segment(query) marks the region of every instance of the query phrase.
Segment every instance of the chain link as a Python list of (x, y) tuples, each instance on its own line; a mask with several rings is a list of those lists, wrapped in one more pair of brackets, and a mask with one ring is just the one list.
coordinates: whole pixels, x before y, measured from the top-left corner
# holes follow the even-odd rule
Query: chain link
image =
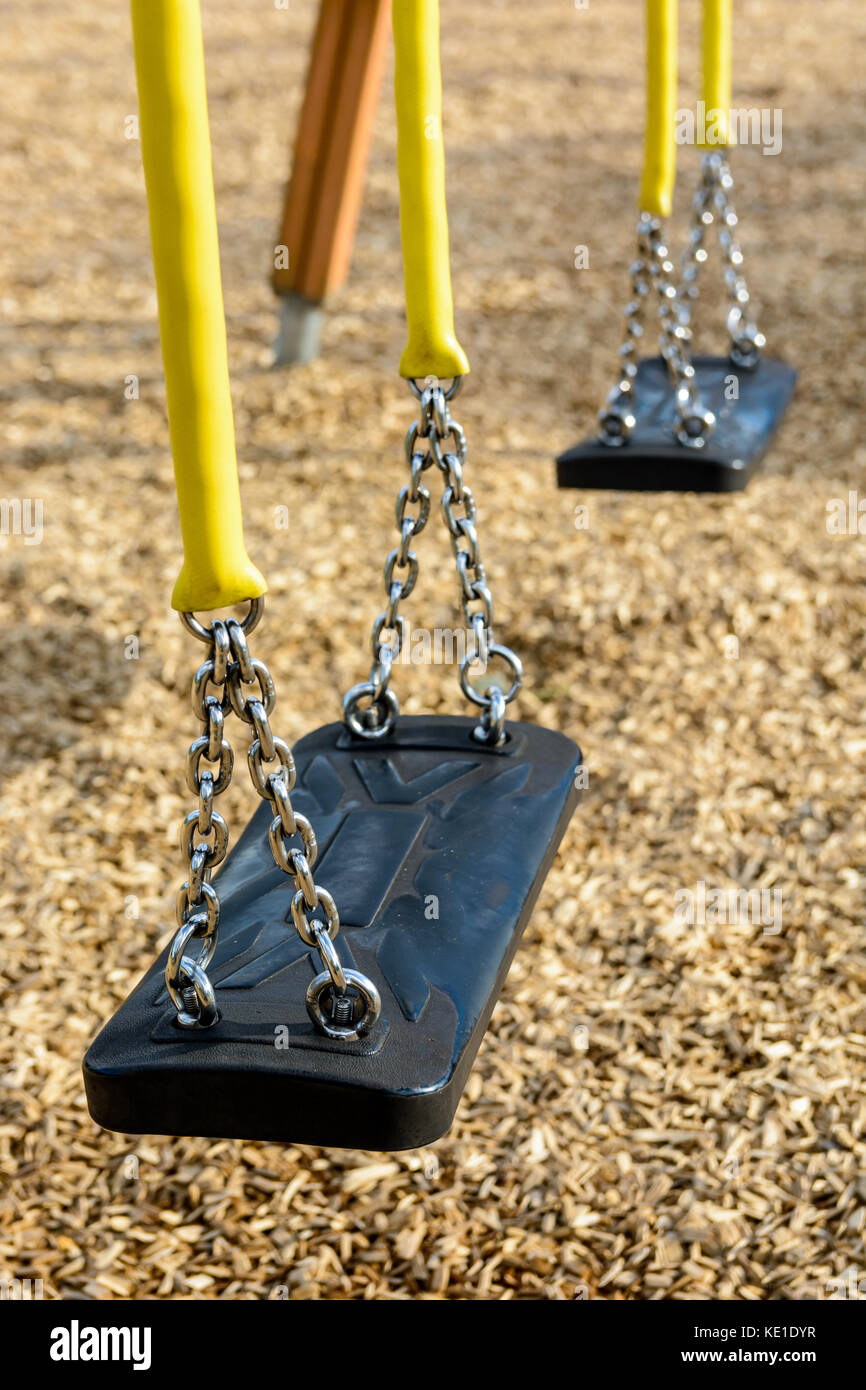
[[(392, 665), (402, 649), (406, 629), (398, 606), (416, 587), (419, 565), (410, 543), (427, 525), (431, 505), (430, 492), (420, 479), (434, 463), (445, 479), (441, 505), (455, 560), (466, 627), (473, 635), (473, 643), (459, 669), (460, 686), (467, 698), (482, 709), (481, 722), (473, 732), (476, 740), (494, 746), (505, 740), (505, 708), (521, 689), (523, 673), (519, 658), (508, 648), (495, 643), (493, 637), (493, 602), (480, 552), (475, 501), (463, 478), (467, 443), (462, 427), (451, 417), (450, 404), (460, 387), (462, 378), (456, 378), (446, 391), (436, 378), (428, 378), (422, 387), (410, 380), (410, 387), (419, 402), (419, 417), (411, 426), (404, 441), (410, 481), (399, 491), (395, 514), (401, 542), (387, 557), (384, 573), (387, 607), (377, 618), (372, 629), (373, 662), (368, 680), (350, 688), (343, 701), (345, 722), (355, 736), (375, 740), (391, 733), (399, 712), (397, 697), (389, 687)], [(506, 691), (491, 681), (484, 692), (470, 684), (471, 667), (479, 664), (485, 671), (490, 657), (501, 659), (510, 674)], [(410, 506), (419, 509), (413, 514), (406, 511)]]
[[(318, 847), (312, 823), (291, 806), (296, 770), (291, 748), (273, 733), (269, 718), (275, 703), (274, 683), (266, 665), (249, 653), (246, 636), (258, 622), (263, 601), (258, 599), (245, 622), (216, 619), (208, 630), (189, 614), (182, 615), (186, 627), (209, 646), (208, 657), (193, 677), (192, 705), (205, 730), (189, 749), (186, 780), (199, 805), (184, 819), (180, 840), (189, 862), (188, 878), (179, 891), (177, 903), (178, 929), (170, 945), (165, 975), (167, 988), (183, 1028), (207, 1028), (218, 1020), (214, 991), (206, 971), (216, 949), (220, 909), (218, 893), (209, 880), (229, 848), (227, 822), (213, 809), (213, 799), (230, 785), (234, 757), (225, 732), (225, 715), (232, 712), (251, 729), (247, 760), (254, 788), (275, 813), (268, 832), (275, 864), (293, 880), (291, 915), (301, 940), (317, 953), (323, 968), (307, 989), (307, 1009), (316, 1026), (333, 1038), (356, 1039), (366, 1033), (379, 1016), (382, 1002), (374, 983), (357, 971), (344, 969), (332, 943), (340, 928), (339, 912), (331, 895), (312, 878)], [(193, 942), (200, 942), (197, 956), (186, 953)], [(214, 766), (202, 770), (203, 761)]]
[(640, 217), (637, 230), (637, 256), (630, 268), (632, 296), (625, 309), (626, 336), (619, 350), (620, 378), (609, 394), (599, 416), (600, 437), (605, 444), (616, 448), (626, 444), (636, 426), (634, 410), (634, 384), (638, 370), (637, 349), (643, 334), (647, 300), (655, 290), (660, 328), (659, 350), (667, 366), (673, 388), (676, 413), (675, 436), (682, 445), (692, 448), (702, 448), (715, 423), (715, 415), (704, 406), (698, 391), (690, 350), (690, 328), (679, 320), (677, 289), (673, 282), (674, 267), (662, 235), (662, 223), (644, 211)]
[(693, 200), (692, 217), (688, 240), (682, 263), (678, 299), (678, 322), (690, 334), (692, 318), (699, 294), (699, 274), (708, 257), (705, 245), (706, 232), (715, 224), (725, 264), (724, 279), (729, 301), (726, 325), (730, 340), (730, 356), (734, 364), (746, 370), (753, 370), (758, 364), (766, 339), (749, 315), (750, 295), (743, 271), (744, 257), (735, 236), (738, 220), (731, 197), (734, 181), (728, 162), (721, 152), (715, 151), (702, 156), (700, 181)]

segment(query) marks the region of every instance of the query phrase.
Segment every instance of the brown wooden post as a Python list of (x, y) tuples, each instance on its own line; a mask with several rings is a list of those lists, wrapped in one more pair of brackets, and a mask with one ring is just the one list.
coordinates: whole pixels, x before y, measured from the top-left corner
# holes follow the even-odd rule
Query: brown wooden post
[(281, 300), (281, 322), (275, 357), (279, 364), (307, 360), (317, 355), (323, 300), (343, 283), (348, 270), (387, 46), (390, 6), (387, 0), (321, 0), (278, 242), (287, 263), (277, 262), (272, 283)]

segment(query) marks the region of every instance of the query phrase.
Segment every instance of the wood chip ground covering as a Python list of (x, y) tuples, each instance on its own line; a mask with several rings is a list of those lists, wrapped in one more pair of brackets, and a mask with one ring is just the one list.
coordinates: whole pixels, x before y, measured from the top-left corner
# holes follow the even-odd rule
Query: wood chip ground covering
[[(125, 133), (136, 104), (127, 8), (82, 0), (45, 8), (10, 0), (0, 102), (3, 496), (42, 501), (44, 539), (0, 536), (3, 708), (0, 742), (3, 967), (0, 1276), (43, 1279), (45, 1297), (221, 1299), (797, 1299), (826, 1296), (830, 1280), (866, 1273), (864, 950), (864, 540), (827, 532), (827, 504), (861, 486), (863, 344), (861, 11), (843, 0), (752, 0), (737, 7), (737, 103), (784, 111), (782, 155), (744, 148), (736, 157), (743, 246), (770, 347), (802, 370), (797, 398), (765, 469), (742, 497), (583, 495), (554, 489), (552, 456), (587, 431), (612, 376), (631, 251), (642, 120), (640, 6), (629, 0), (575, 7), (563, 0), (443, 0), (448, 172), (458, 327), (475, 369), (460, 406), (501, 637), (520, 649), (529, 676), (519, 712), (579, 738), (591, 779), (507, 982), (450, 1135), (428, 1150), (392, 1156), (251, 1143), (123, 1137), (98, 1131), (85, 1111), (79, 1064), (87, 1042), (168, 937), (180, 871), (176, 830), (189, 805), (181, 768), (194, 725), (187, 694), (198, 652), (168, 608), (179, 552), (139, 148)], [(271, 603), (256, 645), (278, 680), (277, 729), (291, 740), (337, 712), (341, 691), (365, 675), (411, 404), (394, 371), (404, 335), (390, 72), (378, 119), (351, 280), (330, 307), (320, 360), (290, 372), (269, 370), (275, 317), (268, 275), (315, 6), (205, 0), (206, 44), (233, 388), (249, 550), (270, 578)], [(700, 886), (778, 892), (783, 922), (682, 923), (676, 906)], [(417, 625), (452, 626), (456, 585), (443, 527), (428, 527), (410, 616)], [(453, 669), (435, 666), (397, 673), (405, 710), (462, 711)], [(697, 5), (683, 5), (682, 101), (695, 100)], [(682, 150), (678, 206), (681, 236), (697, 154)], [(253, 791), (237, 777), (229, 810), (236, 830), (253, 808)], [(711, 290), (702, 323), (719, 346), (722, 298)]]

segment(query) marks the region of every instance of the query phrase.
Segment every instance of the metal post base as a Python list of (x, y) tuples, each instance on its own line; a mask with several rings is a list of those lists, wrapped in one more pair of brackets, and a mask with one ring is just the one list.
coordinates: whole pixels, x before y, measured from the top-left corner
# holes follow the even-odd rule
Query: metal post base
[(321, 303), (309, 300), (295, 292), (280, 296), (280, 304), (278, 334), (274, 346), (274, 366), (281, 366), (310, 361), (318, 356), (324, 312)]

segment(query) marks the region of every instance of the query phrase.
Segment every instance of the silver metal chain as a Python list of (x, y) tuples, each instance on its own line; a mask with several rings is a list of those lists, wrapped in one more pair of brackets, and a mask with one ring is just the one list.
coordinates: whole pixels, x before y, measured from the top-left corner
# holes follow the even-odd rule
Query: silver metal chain
[[(398, 608), (416, 586), (419, 564), (410, 542), (426, 527), (431, 505), (430, 493), (420, 478), (434, 463), (443, 476), (442, 512), (449, 532), (458, 575), (463, 614), (474, 641), (460, 665), (460, 686), (467, 698), (482, 710), (481, 722), (473, 732), (476, 740), (494, 746), (505, 740), (505, 709), (522, 687), (522, 664), (512, 650), (493, 641), (493, 602), (480, 552), (474, 497), (462, 478), (467, 451), (464, 430), (450, 415), (450, 404), (460, 388), (462, 378), (456, 378), (446, 391), (436, 378), (428, 378), (422, 387), (412, 380), (409, 384), (419, 403), (419, 416), (406, 435), (405, 448), (410, 480), (399, 492), (395, 510), (401, 543), (386, 557), (384, 580), (388, 603), (372, 627), (373, 662), (368, 680), (350, 688), (343, 701), (345, 722), (355, 736), (367, 739), (380, 739), (393, 731), (400, 705), (389, 684), (393, 665), (405, 641), (405, 621)], [(509, 673), (506, 688), (488, 679), (483, 690), (471, 683), (472, 666), (485, 668), (492, 657), (503, 661)]]
[(690, 334), (692, 318), (699, 294), (699, 274), (708, 257), (705, 242), (707, 232), (715, 223), (725, 264), (724, 277), (729, 303), (726, 325), (730, 340), (730, 356), (735, 365), (749, 371), (757, 366), (766, 340), (755, 322), (749, 317), (750, 295), (743, 271), (744, 257), (735, 235), (738, 219), (731, 197), (734, 182), (730, 167), (723, 153), (714, 151), (704, 155), (701, 162), (701, 176), (693, 201), (691, 222), (686, 249), (682, 260), (677, 308), (678, 324)]
[(615, 448), (626, 444), (636, 425), (633, 404), (639, 342), (643, 335), (647, 300), (654, 288), (657, 301), (660, 330), (659, 349), (667, 365), (673, 388), (676, 413), (675, 436), (680, 443), (691, 448), (702, 448), (715, 423), (715, 415), (702, 404), (691, 359), (689, 325), (679, 322), (676, 287), (673, 282), (674, 268), (662, 235), (660, 220), (643, 211), (637, 226), (637, 256), (630, 268), (632, 296), (625, 309), (626, 336), (619, 350), (620, 376), (598, 416), (600, 437), (605, 444)]
[[(220, 904), (210, 876), (228, 851), (227, 823), (213, 808), (213, 799), (229, 786), (234, 754), (225, 733), (225, 716), (232, 712), (251, 729), (247, 759), (253, 786), (275, 813), (268, 834), (275, 863), (294, 883), (290, 914), (302, 942), (317, 952), (323, 968), (310, 983), (306, 997), (307, 1010), (318, 1028), (332, 1038), (359, 1039), (378, 1018), (382, 1003), (375, 985), (362, 973), (344, 968), (333, 944), (341, 923), (332, 894), (314, 882), (312, 871), (318, 852), (313, 824), (291, 806), (296, 770), (291, 748), (272, 732), (269, 717), (275, 705), (274, 682), (265, 664), (250, 654), (246, 638), (261, 618), (263, 599), (256, 599), (243, 622), (216, 619), (208, 629), (190, 614), (181, 615), (186, 627), (210, 649), (193, 680), (191, 703), (205, 730), (190, 746), (186, 779), (199, 804), (184, 820), (180, 840), (189, 862), (189, 873), (176, 898), (178, 929), (170, 945), (165, 974), (166, 985), (182, 1028), (208, 1028), (219, 1018), (214, 993), (207, 971), (217, 945)], [(197, 955), (186, 954), (194, 941), (199, 943)], [(203, 761), (216, 765), (202, 770)]]

